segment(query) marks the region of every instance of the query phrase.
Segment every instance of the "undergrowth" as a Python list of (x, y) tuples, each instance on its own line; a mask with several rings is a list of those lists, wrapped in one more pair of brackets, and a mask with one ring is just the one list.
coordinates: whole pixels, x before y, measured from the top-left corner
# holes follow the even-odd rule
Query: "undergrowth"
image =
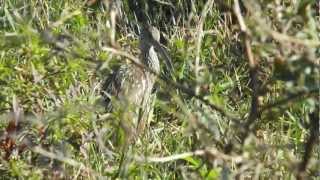
[[(150, 22), (162, 32), (161, 43), (166, 47), (174, 64), (175, 82), (168, 83), (159, 78), (154, 91), (157, 95), (152, 117), (144, 134), (132, 143), (126, 141), (126, 130), (119, 126), (119, 113), (106, 113), (101, 101), (100, 90), (101, 84), (117, 65), (128, 61), (119, 51), (138, 57), (138, 23), (127, 1), (48, 1), (0, 0), (0, 128), (1, 132), (0, 167), (1, 179), (90, 179), (113, 178), (148, 179), (231, 179), (235, 178), (260, 179), (279, 178), (283, 179), (300, 178), (319, 179), (320, 156), (319, 135), (319, 72), (320, 42), (319, 3), (311, 1), (240, 1), (240, 14), (235, 9), (238, 1), (196, 1), (190, 0), (168, 1), (142, 1)], [(240, 25), (243, 17), (246, 29)], [(249, 64), (251, 59), (256, 64)]]

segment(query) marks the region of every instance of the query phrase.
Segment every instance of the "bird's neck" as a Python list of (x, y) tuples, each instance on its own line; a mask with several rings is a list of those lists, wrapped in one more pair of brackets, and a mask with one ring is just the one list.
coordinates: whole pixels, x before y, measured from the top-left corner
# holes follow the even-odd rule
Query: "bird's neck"
[(142, 57), (141, 58), (143, 64), (152, 71), (158, 74), (159, 72), (160, 74), (160, 66), (158, 57), (156, 52), (153, 46), (149, 46), (151, 47), (141, 49), (141, 53)]

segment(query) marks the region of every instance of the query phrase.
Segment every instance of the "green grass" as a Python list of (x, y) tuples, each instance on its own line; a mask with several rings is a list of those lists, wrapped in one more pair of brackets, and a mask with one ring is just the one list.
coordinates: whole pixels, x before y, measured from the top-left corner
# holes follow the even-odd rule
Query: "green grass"
[[(0, 130), (1, 134), (0, 159), (0, 167), (1, 179), (92, 179), (107, 178), (152, 179), (232, 179), (236, 177), (268, 179), (272, 178), (291, 179), (299, 175), (298, 168), (305, 154), (305, 145), (309, 138), (313, 112), (319, 117), (318, 113), (320, 38), (319, 15), (316, 11), (317, 6), (311, 1), (292, 2), (262, 1), (244, 5), (248, 12), (243, 14), (250, 33), (250, 43), (255, 59), (259, 62), (258, 83), (260, 88), (259, 97), (259, 107), (263, 108), (300, 92), (299, 98), (292, 98), (282, 104), (269, 107), (254, 122), (244, 143), (240, 143), (243, 131), (242, 126), (247, 121), (251, 108), (252, 93), (248, 62), (243, 39), (236, 17), (225, 6), (232, 8), (232, 1), (214, 3), (204, 18), (202, 30), (205, 34), (199, 39), (199, 20), (206, 1), (197, 1), (190, 10), (186, 6), (187, 0), (177, 1), (168, 6), (155, 1), (151, 15), (151, 22), (161, 30), (164, 35), (166, 46), (174, 63), (176, 80), (178, 84), (199, 94), (198, 98), (180, 89), (160, 80), (156, 84), (158, 90), (152, 119), (144, 135), (131, 144), (126, 143), (127, 131), (119, 126), (121, 117), (120, 113), (106, 114), (100, 102), (100, 85), (114, 66), (125, 62), (124, 58), (101, 49), (112, 46), (134, 55), (138, 55), (138, 45), (135, 21), (126, 0), (121, 8), (122, 16), (117, 19), (115, 37), (116, 43), (112, 45), (112, 31), (109, 5), (98, 2), (91, 6), (79, 1), (49, 1), (43, 0), (26, 2), (22, 0), (0, 1)], [(304, 176), (314, 179), (319, 178), (320, 156), (319, 138), (316, 138)], [(236, 122), (218, 112), (203, 101), (199, 97), (223, 109), (223, 111), (237, 118)], [(174, 17), (166, 11), (173, 6), (180, 17)], [(10, 148), (6, 133), (17, 147)], [(194, 62), (199, 57), (198, 73)], [(10, 127), (16, 119), (19, 127)], [(55, 46), (57, 42), (64, 46), (60, 49)], [(274, 36), (273, 32), (279, 32), (281, 36)], [(200, 43), (200, 51), (196, 50)], [(127, 152), (124, 158), (122, 152)]]

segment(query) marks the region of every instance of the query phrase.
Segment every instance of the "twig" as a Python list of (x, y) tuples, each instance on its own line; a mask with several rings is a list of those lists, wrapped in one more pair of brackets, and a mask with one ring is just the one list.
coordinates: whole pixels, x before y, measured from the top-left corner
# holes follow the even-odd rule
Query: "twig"
[(295, 44), (300, 45), (307, 47), (316, 47), (320, 46), (320, 41), (315, 39), (304, 39), (292, 36), (286, 35), (288, 34), (278, 32), (278, 31), (273, 30), (269, 27), (264, 19), (259, 13), (260, 12), (257, 13), (256, 9), (252, 7), (250, 3), (246, 3), (247, 10), (252, 14), (254, 14), (250, 17), (254, 17), (251, 19), (254, 20), (257, 25), (264, 33), (269, 35), (270, 37), (279, 42), (287, 42)]
[(277, 102), (272, 103), (265, 105), (260, 109), (259, 114), (261, 114), (266, 111), (272, 108), (278, 107), (289, 103), (290, 102), (294, 101), (303, 97), (310, 97), (316, 95), (317, 95), (318, 91), (319, 91), (319, 87), (317, 88), (315, 88), (308, 91), (303, 91), (290, 95), (290, 96), (277, 101)]
[(173, 4), (170, 2), (163, 1), (159, 0), (153, 0), (159, 3), (160, 4), (166, 5), (172, 7), (170, 8), (175, 8)]
[[(195, 74), (196, 80), (198, 83), (199, 79), (200, 61), (201, 47), (202, 41), (204, 34), (203, 28), (205, 19), (210, 9), (212, 9), (213, 4), (213, 0), (210, 0), (206, 2), (202, 11), (200, 19), (198, 24), (196, 33), (197, 35), (196, 51), (195, 68)], [(197, 85), (196, 84), (195, 90), (196, 94), (199, 94), (199, 89), (201, 88)]]
[(245, 159), (241, 156), (231, 156), (223, 153), (214, 148), (210, 148), (202, 150), (198, 150), (191, 152), (187, 152), (164, 157), (135, 157), (136, 161), (142, 162), (153, 163), (164, 163), (172, 161), (174, 161), (187, 158), (187, 157), (196, 156), (202, 156), (209, 155), (218, 159), (221, 159), (227, 161), (231, 161), (237, 163), (243, 162), (244, 160)]
[(241, 137), (241, 141), (244, 142), (250, 132), (251, 126), (258, 117), (259, 102), (258, 99), (258, 88), (259, 90), (258, 83), (258, 64), (255, 58), (254, 57), (251, 47), (250, 35), (249, 33), (246, 25), (243, 18), (238, 0), (234, 0), (234, 5), (233, 9), (238, 21), (240, 28), (244, 35), (244, 40), (246, 51), (246, 53), (250, 70), (250, 76), (252, 87), (251, 86), (252, 92), (252, 94), (251, 107), (248, 119), (244, 126), (243, 133)]
[(39, 146), (35, 146), (35, 147), (30, 148), (33, 152), (44, 156), (49, 158), (57, 160), (69, 165), (82, 169), (91, 173), (98, 177), (101, 177), (101, 174), (90, 168), (85, 166), (84, 164), (75, 160), (64, 156), (58, 155), (52, 152), (50, 152), (44, 149)]
[(66, 157), (60, 156), (56, 154), (45, 150), (39, 146), (34, 146), (36, 147), (31, 148), (32, 151), (38, 154), (40, 154), (44, 156), (49, 157), (49, 158), (58, 160), (62, 162), (70, 165), (76, 167), (85, 167), (84, 164), (81, 163), (73, 159)]
[(305, 172), (308, 164), (312, 155), (312, 151), (314, 146), (319, 140), (319, 110), (320, 110), (318, 106), (313, 113), (309, 114), (310, 120), (310, 135), (305, 145), (305, 150), (302, 161), (300, 163), (298, 168), (297, 179), (305, 179)]
[[(301, 45), (308, 47), (316, 47), (320, 46), (320, 41), (314, 40), (301, 39), (294, 37), (286, 35), (287, 34), (280, 33), (276, 31), (269, 29), (266, 26), (264, 30), (264, 31), (270, 35), (274, 39), (281, 42), (288, 42), (296, 44)], [(266, 25), (262, 25), (262, 23), (257, 20), (257, 21), (261, 27), (264, 27)]]
[(73, 17), (81, 14), (81, 11), (80, 10), (76, 10), (70, 13), (67, 13), (67, 10), (64, 10), (62, 13), (62, 15), (58, 21), (56, 21), (50, 25), (54, 28), (56, 28), (62, 25), (64, 22)]

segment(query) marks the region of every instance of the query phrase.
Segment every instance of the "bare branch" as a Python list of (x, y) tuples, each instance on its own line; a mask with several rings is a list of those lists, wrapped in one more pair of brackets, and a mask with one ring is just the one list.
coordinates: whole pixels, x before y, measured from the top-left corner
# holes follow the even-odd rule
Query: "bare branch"
[(272, 103), (262, 106), (259, 113), (260, 114), (272, 108), (278, 107), (289, 103), (296, 100), (304, 97), (305, 98), (317, 95), (319, 88), (317, 88), (307, 91), (301, 91), (291, 95), (290, 96), (277, 101), (277, 102)]
[(65, 163), (75, 167), (85, 167), (84, 164), (81, 163), (73, 159), (66, 157), (60, 156), (56, 154), (45, 150), (39, 146), (37, 146), (32, 148), (32, 151), (38, 154), (40, 154), (47, 157), (58, 160)]
[(312, 151), (314, 146), (319, 140), (319, 108), (320, 107), (316, 108), (314, 112), (309, 114), (310, 120), (310, 134), (308, 139), (306, 143), (305, 144), (305, 150), (302, 161), (300, 163), (298, 168), (297, 179), (305, 179), (306, 177), (305, 173), (308, 164), (312, 155)]
[(240, 5), (238, 0), (234, 0), (234, 5), (233, 9), (238, 21), (241, 30), (244, 34), (244, 44), (245, 42), (246, 53), (250, 70), (250, 76), (252, 87), (251, 86), (252, 92), (252, 94), (251, 107), (248, 119), (244, 126), (243, 133), (242, 131), (241, 141), (244, 142), (250, 131), (251, 127), (251, 126), (258, 117), (258, 111), (259, 107), (258, 94), (259, 87), (258, 86), (258, 63), (254, 57), (251, 47), (250, 34), (244, 21), (244, 19), (241, 13)]
[(243, 162), (244, 160), (245, 159), (241, 156), (233, 156), (225, 154), (221, 152), (214, 148), (209, 148), (202, 150), (198, 150), (191, 152), (187, 152), (164, 157), (141, 157), (137, 156), (135, 159), (140, 162), (157, 163), (164, 163), (172, 161), (174, 161), (182, 159), (193, 156), (202, 156), (209, 155), (215, 158), (227, 161), (231, 161), (237, 163)]

